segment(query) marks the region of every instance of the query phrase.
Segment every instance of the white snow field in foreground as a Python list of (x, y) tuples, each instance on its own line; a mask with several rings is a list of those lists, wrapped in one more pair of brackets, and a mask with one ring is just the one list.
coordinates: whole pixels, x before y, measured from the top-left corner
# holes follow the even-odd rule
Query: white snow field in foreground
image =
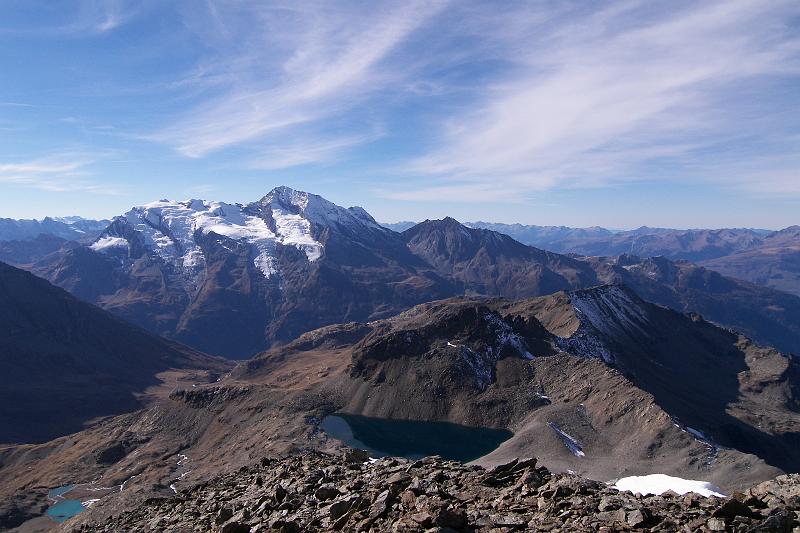
[(709, 482), (694, 480), (689, 480), (662, 474), (652, 474), (643, 476), (632, 476), (619, 479), (614, 486), (617, 490), (624, 491), (629, 491), (633, 493), (639, 493), (643, 495), (653, 494), (658, 495), (670, 490), (682, 495), (691, 492), (707, 497), (715, 496), (720, 497), (726, 497), (719, 488)]

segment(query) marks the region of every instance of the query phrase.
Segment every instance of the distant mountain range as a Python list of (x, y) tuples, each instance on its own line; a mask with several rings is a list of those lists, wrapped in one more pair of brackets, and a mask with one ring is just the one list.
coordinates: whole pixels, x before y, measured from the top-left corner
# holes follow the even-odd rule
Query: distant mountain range
[(626, 283), (648, 300), (679, 310), (697, 312), (718, 323), (746, 333), (756, 340), (790, 352), (800, 352), (800, 297), (734, 280), (679, 261), (642, 259), (628, 254), (608, 259), (581, 258), (546, 251), (526, 245), (496, 231), (467, 227), (450, 218), (420, 223), (400, 233), (384, 228), (361, 208), (343, 208), (315, 195), (279, 186), (256, 203), (237, 205), (195, 200), (184, 202), (161, 201), (135, 208), (112, 221), (92, 243), (53, 242), (44, 237), (28, 242), (28, 248), (39, 246), (50, 253), (34, 258), (35, 253), (15, 262), (80, 297), (156, 333), (172, 338), (205, 352), (241, 359), (277, 343), (288, 342), (306, 331), (328, 324), (381, 319), (427, 301), (459, 295), (475, 295), (525, 298), (608, 283)]
[(800, 226), (793, 226), (765, 236), (757, 245), (719, 258), (703, 261), (702, 264), (723, 274), (800, 295)]
[[(559, 253), (593, 256), (616, 256), (622, 254), (631, 254), (643, 257), (663, 256), (670, 259), (685, 259), (715, 270), (728, 276), (800, 295), (800, 226), (793, 226), (777, 231), (743, 228), (677, 230), (677, 229), (641, 227), (634, 230), (616, 231), (600, 227), (576, 228), (561, 226), (544, 226), (479, 222), (465, 222), (468, 227), (488, 229), (506, 234), (525, 244)], [(382, 224), (396, 231), (404, 231), (416, 223), (404, 222)]]
[[(487, 229), (508, 235), (525, 244), (560, 253), (572, 253), (581, 255), (610, 256), (626, 253), (642, 256), (663, 256), (673, 259), (684, 259), (696, 262), (720, 257), (759, 246), (764, 239), (781, 232), (760, 229), (738, 228), (683, 230), (642, 226), (633, 230), (613, 230), (597, 226), (587, 227), (547, 226), (496, 223), (477, 221), (464, 223), (467, 227)], [(405, 221), (396, 223), (387, 223), (382, 225), (396, 231), (403, 231), (417, 223)]]
[(614, 232), (600, 227), (578, 228), (473, 222), (467, 226), (485, 228), (507, 234), (524, 243), (561, 253), (597, 256), (614, 256), (626, 253), (646, 257), (662, 256), (672, 259), (685, 259), (710, 268), (728, 276), (800, 295), (800, 226), (792, 226), (779, 231), (755, 229), (704, 229), (680, 230), (642, 227), (635, 230)]
[(524, 243), (562, 253), (598, 256), (611, 256), (627, 253), (642, 256), (664, 256), (671, 259), (684, 259), (697, 262), (722, 256), (756, 246), (772, 232), (756, 229), (703, 229), (681, 230), (662, 228), (641, 227), (634, 230), (614, 231), (600, 227), (576, 228), (557, 226), (535, 226), (516, 224), (502, 224), (482, 222), (469, 222), (468, 226), (489, 229), (507, 234)]
[(55, 236), (66, 240), (91, 241), (108, 226), (109, 220), (93, 220), (75, 216), (68, 217), (46, 217), (41, 220), (30, 219), (24, 220), (5, 218), (0, 218), (0, 241), (17, 241), (34, 239), (41, 235)]

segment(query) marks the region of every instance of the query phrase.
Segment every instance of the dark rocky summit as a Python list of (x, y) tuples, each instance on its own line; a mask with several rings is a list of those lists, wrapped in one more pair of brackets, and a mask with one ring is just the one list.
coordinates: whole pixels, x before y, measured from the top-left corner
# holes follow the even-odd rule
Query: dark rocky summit
[(426, 532), (597, 531), (679, 531), (792, 532), (800, 528), (800, 475), (782, 476), (725, 499), (672, 493), (646, 496), (618, 491), (606, 484), (570, 474), (553, 474), (532, 459), (516, 460), (490, 469), (429, 457), (418, 460), (391, 458), (368, 460), (364, 452), (351, 450), (336, 456), (315, 452), (279, 458), (264, 458), (258, 465), (243, 468), (180, 492), (171, 498), (151, 498), (136, 508), (113, 517), (91, 512), (65, 530), (75, 532), (174, 532), (207, 531), (230, 533), (332, 531), (365, 532)]

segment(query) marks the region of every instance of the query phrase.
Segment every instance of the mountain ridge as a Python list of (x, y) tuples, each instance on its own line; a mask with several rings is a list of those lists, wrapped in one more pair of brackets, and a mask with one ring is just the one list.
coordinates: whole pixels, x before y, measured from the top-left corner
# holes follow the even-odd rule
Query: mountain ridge
[[(670, 279), (648, 280), (643, 276), (633, 279), (630, 265), (609, 265), (598, 259), (563, 255), (527, 246), (501, 233), (468, 227), (451, 218), (426, 221), (399, 234), (383, 227), (361, 208), (341, 208), (321, 197), (279, 186), (256, 202), (240, 204), (195, 200), (176, 202), (164, 200), (140, 206), (115, 219), (94, 242), (81, 246), (68, 245), (24, 267), (77, 295), (147, 329), (209, 352), (241, 359), (278, 343), (288, 342), (309, 329), (350, 320), (363, 321), (390, 316), (425, 301), (466, 294), (523, 298), (621, 280), (654, 301), (682, 310), (697, 310), (724, 325), (742, 328), (744, 303), (729, 310), (704, 304), (713, 296), (712, 287), (701, 284), (690, 296), (685, 287), (670, 287)], [(763, 305), (747, 315), (759, 317), (746, 332), (761, 342), (767, 342), (789, 351), (800, 351), (800, 331), (793, 332), (791, 316), (800, 316), (800, 302), (734, 282), (725, 282), (742, 294), (754, 293)]]

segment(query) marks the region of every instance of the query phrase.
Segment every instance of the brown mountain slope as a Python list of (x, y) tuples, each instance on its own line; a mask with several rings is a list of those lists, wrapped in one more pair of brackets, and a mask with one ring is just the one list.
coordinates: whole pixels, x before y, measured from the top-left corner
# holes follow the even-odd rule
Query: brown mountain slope
[[(319, 429), (320, 418), (335, 412), (424, 421), (428, 420), (511, 429), (515, 435), (480, 462), (493, 465), (517, 456), (538, 456), (549, 468), (574, 471), (599, 480), (656, 472), (710, 481), (730, 491), (773, 476), (797, 463), (798, 446), (793, 446), (798, 419), (796, 363), (774, 351), (757, 349), (737, 336), (695, 318), (647, 304), (622, 287), (601, 287), (518, 302), (503, 300), (449, 300), (422, 305), (389, 319), (324, 327), (240, 365), (230, 377), (216, 384), (179, 391), (147, 410), (115, 418), (82, 433), (42, 445), (0, 449), (0, 492), (19, 520), (41, 508), (47, 487), (93, 481), (104, 487), (124, 487), (106, 494), (92, 513), (116, 513), (155, 493), (166, 495), (219, 472), (232, 470), (277, 452), (335, 448), (340, 445)], [(97, 461), (97, 452), (127, 442), (124, 454), (108, 465)], [(669, 390), (685, 397), (671, 399)]]
[(646, 299), (683, 311), (695, 311), (722, 325), (737, 328), (759, 342), (768, 343), (785, 351), (800, 352), (800, 298), (710, 274), (674, 275), (672, 271), (689, 272), (689, 268), (664, 260), (665, 267), (635, 266), (632, 260), (577, 258), (536, 249), (495, 231), (469, 228), (452, 219), (426, 221), (399, 234), (382, 227), (360, 208), (343, 208), (315, 195), (278, 187), (256, 203), (237, 205), (201, 201), (175, 202), (162, 201), (137, 207), (117, 218), (93, 244), (53, 252), (31, 267), (32, 271), (77, 296), (149, 330), (209, 353), (242, 359), (327, 324), (385, 318), (426, 301), (461, 295), (499, 296), (517, 299), (614, 282), (625, 282)]
[(702, 262), (704, 266), (731, 277), (744, 280), (794, 294), (800, 296), (800, 226), (793, 226), (766, 236), (760, 245), (746, 250)]
[(586, 264), (568, 257), (524, 245), (503, 234), (487, 230), (470, 228), (449, 217), (442, 220), (427, 220), (403, 232), (402, 236), (406, 241), (411, 252), (433, 267), (439, 274), (453, 281), (466, 294), (500, 296), (515, 299), (547, 294), (558, 291), (598, 284), (596, 275)]
[(714, 326), (696, 315), (685, 315), (642, 301), (626, 287), (608, 286), (514, 304), (511, 308), (525, 316), (531, 312), (551, 331), (563, 337), (562, 343), (569, 351), (601, 351), (637, 387), (653, 395), (655, 401), (682, 425), (693, 429), (710, 445), (717, 444), (754, 454), (787, 471), (800, 470), (800, 400), (800, 362), (773, 349), (759, 347), (740, 334)]
[(93, 418), (139, 409), (142, 405), (135, 395), (161, 382), (155, 375), (168, 369), (194, 369), (223, 370), (226, 365), (221, 361), (172, 342), (165, 341), (74, 297), (27, 272), (0, 263), (0, 358), (3, 368), (0, 379), (0, 442), (21, 442), (42, 441), (82, 429), (84, 423)]

